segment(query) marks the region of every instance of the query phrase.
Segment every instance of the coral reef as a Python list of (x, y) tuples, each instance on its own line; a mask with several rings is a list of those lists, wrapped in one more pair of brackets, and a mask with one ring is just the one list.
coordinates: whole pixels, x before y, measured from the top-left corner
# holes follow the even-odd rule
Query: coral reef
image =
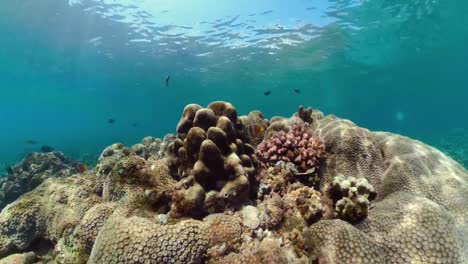
[(257, 162), (253, 147), (247, 143), (248, 139), (245, 135), (245, 129), (240, 119), (238, 119), (236, 109), (229, 103), (218, 101), (210, 104), (205, 108), (192, 104), (185, 107), (182, 117), (177, 126), (177, 139), (169, 145), (169, 158), (170, 164), (177, 176), (183, 179), (183, 183), (179, 187), (174, 195), (171, 211), (172, 216), (183, 216), (190, 212), (195, 217), (194, 213), (222, 211), (229, 207), (236, 207), (249, 198), (251, 191), (251, 183)]
[[(118, 143), (107, 147), (100, 156), (95, 169), (65, 177), (59, 171), (4, 208), (0, 214), (0, 263), (211, 263), (392, 263), (449, 263), (460, 264), (468, 262), (468, 173), (465, 168), (438, 150), (413, 139), (385, 132), (373, 132), (357, 126), (350, 121), (330, 115), (323, 117), (320, 111), (302, 108), (290, 118), (276, 117), (266, 121), (258, 111), (238, 119), (234, 106), (224, 102), (216, 102), (204, 107), (188, 104), (177, 127), (177, 137), (167, 136), (165, 140), (149, 138), (130, 148)], [(311, 137), (323, 140), (317, 145), (320, 152), (312, 166), (307, 164), (307, 155), (301, 155), (301, 162), (272, 162), (262, 158), (265, 166), (260, 166), (254, 151), (260, 151), (262, 143), (257, 148), (248, 142), (271, 141), (284, 133), (291, 133), (307, 146)], [(280, 141), (277, 150), (283, 148), (287, 141)], [(312, 168), (314, 173), (303, 173)]]
[(21, 195), (32, 190), (48, 178), (55, 178), (66, 177), (79, 172), (77, 168), (79, 164), (60, 152), (48, 152), (46, 153), (33, 153), (29, 154), (20, 162), (14, 166), (10, 167), (8, 176), (4, 178), (0, 178), (0, 210), (10, 203), (17, 199)]

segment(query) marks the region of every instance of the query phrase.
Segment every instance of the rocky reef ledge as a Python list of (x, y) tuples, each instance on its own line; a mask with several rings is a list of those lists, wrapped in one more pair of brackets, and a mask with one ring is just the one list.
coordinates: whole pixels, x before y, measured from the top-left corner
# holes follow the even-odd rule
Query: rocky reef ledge
[(94, 169), (64, 177), (49, 177), (2, 209), (0, 217), (0, 263), (209, 263), (468, 263), (468, 171), (438, 150), (413, 139), (385, 132), (373, 132), (359, 127), (350, 121), (302, 107), (291, 118), (275, 117), (267, 121), (258, 110), (241, 117), (230, 103), (217, 101), (205, 107), (194, 104), (186, 106), (174, 135), (167, 135), (164, 139), (146, 138), (139, 144), (129, 147), (118, 144), (111, 145), (103, 151)]

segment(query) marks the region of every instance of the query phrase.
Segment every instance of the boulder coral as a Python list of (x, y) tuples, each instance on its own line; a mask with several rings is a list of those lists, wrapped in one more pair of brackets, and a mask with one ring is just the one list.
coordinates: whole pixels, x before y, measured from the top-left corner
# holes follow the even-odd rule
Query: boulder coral
[(139, 263), (183, 263), (192, 264), (201, 263), (208, 246), (209, 241), (206, 232), (205, 227), (202, 222), (191, 220), (183, 221), (173, 225), (167, 225), (161, 226), (146, 218), (136, 216), (126, 217), (125, 212), (116, 212), (105, 224), (97, 237), (88, 264)]

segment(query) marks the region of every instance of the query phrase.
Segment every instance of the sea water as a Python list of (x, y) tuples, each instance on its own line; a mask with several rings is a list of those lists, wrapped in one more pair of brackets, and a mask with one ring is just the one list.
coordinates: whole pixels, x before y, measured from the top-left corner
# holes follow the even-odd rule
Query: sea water
[(256, 109), (269, 118), (276, 115), (290, 116), (301, 104), (349, 119), (363, 127), (397, 133), (419, 139), (453, 154), (460, 161), (466, 160), (468, 120), (468, 41), (468, 4), (462, 1), (416, 0), (315, 1), (299, 0), (218, 1), (214, 0), (175, 1), (169, 0), (55, 0), (27, 1), (5, 0), (0, 5), (0, 168), (13, 164), (30, 152), (39, 150), (44, 144), (82, 161), (93, 162), (105, 146), (118, 141), (131, 146), (145, 136), (161, 137), (174, 131), (184, 106), (189, 103), (206, 104), (214, 100), (229, 100), (242, 115)]

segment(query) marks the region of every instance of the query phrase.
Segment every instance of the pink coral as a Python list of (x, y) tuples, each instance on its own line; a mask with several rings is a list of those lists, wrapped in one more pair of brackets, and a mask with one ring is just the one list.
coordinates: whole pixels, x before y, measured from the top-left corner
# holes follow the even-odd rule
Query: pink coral
[(319, 167), (320, 160), (325, 154), (325, 145), (321, 138), (314, 134), (308, 123), (302, 121), (298, 121), (287, 131), (280, 131), (274, 134), (268, 139), (263, 140), (258, 146), (258, 156), (265, 164), (274, 165), (279, 161), (290, 162), (296, 165), (299, 171), (304, 172), (311, 169), (317, 170)]

